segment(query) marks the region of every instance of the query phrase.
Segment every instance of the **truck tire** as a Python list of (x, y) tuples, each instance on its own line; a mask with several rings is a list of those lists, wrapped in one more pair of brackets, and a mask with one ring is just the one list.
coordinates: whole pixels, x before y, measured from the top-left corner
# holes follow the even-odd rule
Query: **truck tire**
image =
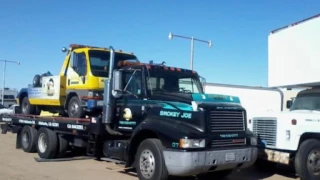
[(41, 111), (36, 107), (38, 106), (31, 105), (27, 96), (25, 97), (24, 97), (21, 103), (21, 110), (22, 114), (35, 115), (40, 115)]
[(36, 146), (37, 142), (37, 131), (36, 129), (26, 125), (26, 127), (25, 125), (21, 131), (20, 140), (23, 151), (28, 153), (32, 153), (37, 152)]
[(28, 97), (26, 97), (28, 96), (24, 97), (21, 103), (21, 109), (23, 114), (34, 114), (35, 112), (35, 108), (34, 106), (30, 104)]
[(58, 150), (58, 139), (57, 134), (53, 131), (47, 128), (40, 128), (38, 132), (37, 147), (37, 151), (40, 158), (49, 159), (55, 158), (57, 154)]
[(296, 155), (295, 160), (295, 168), (296, 172), (300, 178), (302, 180), (313, 180), (320, 179), (320, 167), (319, 169), (318, 161), (320, 161), (320, 141), (315, 139), (310, 139), (303, 142), (302, 142)]
[(138, 148), (137, 152), (135, 156), (135, 167), (137, 171), (138, 176), (140, 180), (147, 180), (151, 179), (156, 180), (165, 180), (169, 178), (168, 173), (164, 160), (163, 154), (162, 152), (163, 148), (162, 144), (159, 139), (147, 139), (143, 141), (142, 141)]
[(85, 114), (80, 102), (81, 102), (79, 98), (77, 97), (79, 96), (72, 96), (68, 103), (67, 109), (68, 107), (67, 112), (69, 117), (74, 118), (83, 118)]
[(34, 76), (33, 83), (33, 87), (41, 87), (40, 80), (41, 80), (41, 76), (37, 74), (37, 75)]

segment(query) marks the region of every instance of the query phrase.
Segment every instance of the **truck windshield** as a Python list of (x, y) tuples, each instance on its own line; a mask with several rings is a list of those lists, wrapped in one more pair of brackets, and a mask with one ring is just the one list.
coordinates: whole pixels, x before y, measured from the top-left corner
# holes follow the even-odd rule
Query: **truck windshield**
[(312, 93), (314, 94), (307, 94), (301, 95), (296, 97), (292, 106), (290, 110), (318, 110), (319, 112), (320, 108), (320, 94), (316, 93), (318, 94)]
[[(108, 77), (109, 69), (110, 52), (106, 51), (93, 50), (89, 50), (89, 58), (91, 70), (92, 75), (99, 77)], [(136, 56), (134, 55), (120, 53), (116, 52), (115, 55), (115, 66), (117, 66), (118, 62), (121, 61), (127, 60), (130, 61), (136, 61), (138, 60)]]
[(196, 74), (181, 72), (166, 70), (157, 70), (151, 69), (148, 71), (147, 78), (147, 83), (148, 91), (151, 92), (155, 93), (159, 92), (176, 93), (203, 93), (202, 86), (198, 76)]

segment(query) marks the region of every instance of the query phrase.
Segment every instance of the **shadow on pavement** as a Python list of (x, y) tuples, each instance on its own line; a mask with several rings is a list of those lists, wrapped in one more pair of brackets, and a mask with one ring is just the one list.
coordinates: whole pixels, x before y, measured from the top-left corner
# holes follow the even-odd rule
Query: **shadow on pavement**
[[(253, 167), (232, 173), (231, 175), (224, 179), (225, 180), (260, 180), (269, 178), (275, 175), (278, 175), (293, 179), (297, 179), (297, 177), (292, 169), (285, 167), (276, 167), (278, 168), (272, 167), (266, 167), (266, 169), (262, 171), (263, 170), (259, 169)], [(170, 180), (200, 180), (196, 177), (172, 177), (174, 178), (170, 178)], [(130, 176), (137, 177), (136, 173), (132, 172), (130, 173), (126, 172), (122, 172), (120, 171), (119, 173), (125, 174)], [(203, 180), (205, 179), (200, 179)]]

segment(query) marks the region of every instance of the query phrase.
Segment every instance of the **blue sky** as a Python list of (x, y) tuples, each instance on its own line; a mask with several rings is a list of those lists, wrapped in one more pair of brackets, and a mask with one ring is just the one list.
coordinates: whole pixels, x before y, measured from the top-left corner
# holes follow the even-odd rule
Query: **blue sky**
[[(181, 1), (156, 0), (150, 1), (135, 0), (137, 1), (105, 0), (88, 1), (82, 0), (74, 1), (57, 0), (51, 1), (19, 0), (1, 1), (0, 12), (0, 59), (20, 61), (21, 65), (7, 64), (6, 86), (19, 89), (31, 83), (35, 74), (49, 71), (54, 74), (58, 75), (65, 55), (61, 51), (61, 47), (66, 47), (72, 43), (76, 43), (107, 47), (111, 45), (115, 48), (135, 53), (141, 61), (153, 60), (157, 62), (166, 61), (167, 65), (190, 68), (190, 42), (183, 39), (168, 40), (168, 34), (171, 30), (175, 34), (184, 35), (206, 40), (212, 40), (213, 45), (210, 49), (206, 44), (195, 42), (194, 69), (209, 82), (261, 86), (267, 86), (267, 39), (270, 31), (277, 28), (319, 13), (320, 1), (316, 0), (264, 0), (257, 1), (251, 0), (217, 1), (211, 0), (193, 1), (189, 0)], [(1, 67), (0, 72), (4, 72)]]

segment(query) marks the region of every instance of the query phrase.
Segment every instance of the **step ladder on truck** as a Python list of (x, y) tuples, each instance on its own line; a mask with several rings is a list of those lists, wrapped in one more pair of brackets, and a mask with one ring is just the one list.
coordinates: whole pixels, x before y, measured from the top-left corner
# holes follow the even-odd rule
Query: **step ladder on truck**
[[(34, 115), (18, 114), (3, 116), (0, 120), (5, 123), (2, 127), (2, 133), (12, 132), (17, 134), (17, 148), (21, 148), (26, 152), (37, 152), (41, 159), (53, 159), (60, 158), (66, 151), (75, 147), (87, 148), (87, 155), (101, 159), (105, 158), (123, 162), (126, 168), (132, 168), (137, 172), (139, 179), (144, 180), (150, 179), (159, 180), (168, 179), (169, 176), (191, 176), (196, 175), (200, 178), (214, 177), (218, 179), (227, 176), (235, 170), (249, 167), (255, 162), (257, 155), (256, 143), (258, 139), (247, 129), (246, 118), (246, 111), (239, 103), (239, 98), (235, 96), (212, 94), (204, 94), (198, 73), (190, 70), (156, 64), (146, 64), (138, 62), (122, 61), (114, 64), (115, 50), (110, 46), (110, 61), (108, 69), (108, 77), (105, 82), (103, 111), (87, 118), (53, 117), (42, 117)], [(185, 86), (185, 82), (189, 82), (189, 86)]]

